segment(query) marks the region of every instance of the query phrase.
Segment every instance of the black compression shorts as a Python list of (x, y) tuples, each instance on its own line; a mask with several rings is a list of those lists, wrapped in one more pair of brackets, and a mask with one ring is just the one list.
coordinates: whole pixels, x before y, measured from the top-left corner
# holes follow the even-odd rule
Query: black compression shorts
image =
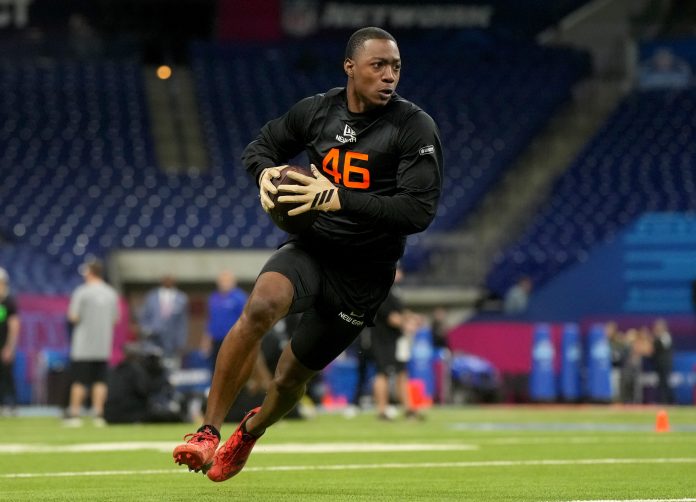
[(295, 357), (307, 368), (318, 371), (325, 367), (350, 345), (366, 325), (371, 325), (376, 311), (388, 294), (394, 279), (394, 270), (390, 267), (362, 269), (320, 259), (296, 243), (289, 243), (277, 250), (266, 263), (261, 272), (277, 272), (287, 277), (294, 285), (294, 297), (289, 313), (304, 313), (292, 336), (291, 345)]
[(107, 381), (108, 363), (105, 361), (89, 360), (91, 361), (71, 361), (70, 368), (72, 379), (72, 381), (88, 386), (98, 382), (104, 383)]
[(396, 374), (406, 369), (406, 363), (398, 360), (396, 356), (397, 348), (397, 339), (390, 336), (377, 336), (373, 329), (372, 338), (372, 352), (374, 359), (377, 373), (388, 376)]

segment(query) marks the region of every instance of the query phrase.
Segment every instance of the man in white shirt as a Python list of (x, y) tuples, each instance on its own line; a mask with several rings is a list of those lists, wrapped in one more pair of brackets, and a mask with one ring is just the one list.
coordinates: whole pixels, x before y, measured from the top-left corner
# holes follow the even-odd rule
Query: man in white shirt
[(86, 398), (87, 388), (91, 386), (91, 396), (95, 425), (104, 425), (103, 417), (104, 405), (107, 395), (107, 382), (108, 361), (111, 355), (114, 331), (114, 327), (119, 317), (118, 296), (115, 290), (103, 280), (103, 265), (98, 261), (91, 261), (83, 265), (80, 270), (86, 282), (77, 288), (72, 294), (67, 317), (73, 326), (70, 351), (72, 382), (70, 393), (69, 418), (65, 425), (76, 426), (81, 425), (81, 408)]

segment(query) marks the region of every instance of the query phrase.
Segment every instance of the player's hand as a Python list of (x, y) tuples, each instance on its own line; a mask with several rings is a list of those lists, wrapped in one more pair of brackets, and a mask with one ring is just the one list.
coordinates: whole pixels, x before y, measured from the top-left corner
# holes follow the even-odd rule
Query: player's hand
[(278, 191), (271, 181), (273, 178), (277, 178), (281, 176), (281, 171), (288, 165), (283, 165), (281, 166), (271, 167), (263, 170), (259, 179), (259, 194), (261, 205), (265, 212), (268, 213), (274, 206), (274, 205), (269, 194), (275, 195)]
[(340, 201), (338, 195), (338, 189), (311, 164), (311, 170), (314, 177), (306, 176), (296, 172), (288, 172), (287, 176), (303, 184), (299, 185), (279, 185), (278, 191), (294, 194), (292, 195), (282, 195), (277, 198), (278, 202), (285, 203), (296, 203), (302, 205), (287, 212), (289, 216), (295, 216), (306, 212), (310, 210), (329, 211), (336, 211), (341, 209)]

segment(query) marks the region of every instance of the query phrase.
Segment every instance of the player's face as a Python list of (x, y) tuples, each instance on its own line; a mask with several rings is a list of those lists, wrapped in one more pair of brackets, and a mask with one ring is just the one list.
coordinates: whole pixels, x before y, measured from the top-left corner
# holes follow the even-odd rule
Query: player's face
[(365, 42), (362, 47), (354, 54), (354, 58), (345, 60), (344, 67), (349, 79), (349, 108), (354, 112), (363, 112), (388, 103), (395, 91), (400, 77), (401, 65), (400, 54), (396, 43), (390, 40), (378, 39), (370, 39)]

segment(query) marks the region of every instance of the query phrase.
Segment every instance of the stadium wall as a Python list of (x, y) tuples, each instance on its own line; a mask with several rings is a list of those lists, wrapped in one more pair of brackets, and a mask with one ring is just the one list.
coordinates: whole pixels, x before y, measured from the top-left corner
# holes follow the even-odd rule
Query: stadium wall
[(588, 316), (647, 315), (657, 316), (674, 315), (692, 315), (694, 307), (691, 296), (691, 285), (696, 277), (696, 215), (685, 213), (646, 213), (613, 240), (594, 248), (586, 261), (573, 266), (560, 274), (533, 294), (525, 319), (549, 321), (576, 321)]
[(234, 251), (180, 250), (176, 251), (166, 250), (118, 250), (112, 254), (109, 260), (109, 276), (113, 284), (120, 289), (124, 284), (141, 283), (158, 283), (164, 275), (172, 274), (181, 283), (214, 283), (221, 270), (233, 270), (240, 283), (253, 283), (265, 262), (274, 250)]

